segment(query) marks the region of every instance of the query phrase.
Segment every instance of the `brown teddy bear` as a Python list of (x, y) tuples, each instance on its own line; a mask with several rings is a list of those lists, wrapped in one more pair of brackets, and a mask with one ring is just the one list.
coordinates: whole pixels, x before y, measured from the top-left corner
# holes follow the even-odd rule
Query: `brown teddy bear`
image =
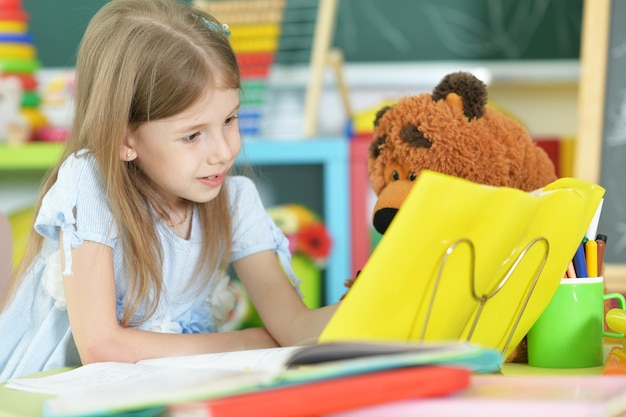
[(487, 85), (468, 72), (448, 73), (434, 89), (433, 93), (403, 97), (396, 105), (383, 107), (377, 114), (374, 123), (374, 138), (369, 147), (368, 168), (370, 182), (377, 196), (373, 217), (374, 226), (380, 233), (384, 233), (420, 172), (425, 169), (459, 177), (478, 183), (496, 186), (504, 186), (530, 191), (543, 187), (557, 178), (554, 165), (544, 150), (535, 144), (526, 129), (514, 120), (487, 106)]
[[(377, 114), (374, 123), (373, 140), (369, 146), (368, 167), (370, 182), (377, 196), (373, 214), (373, 225), (380, 233), (384, 233), (422, 170), (426, 169), (463, 178), (478, 183), (496, 186), (505, 186), (528, 191), (540, 188), (557, 179), (554, 166), (545, 151), (535, 144), (526, 130), (518, 122), (487, 106), (487, 90), (485, 84), (470, 73), (458, 72), (446, 75), (434, 89), (432, 94), (423, 94), (401, 98), (397, 104), (383, 107)], [(523, 342), (507, 360), (525, 362), (526, 351)], [(346, 285), (351, 286), (352, 282), (348, 281)]]

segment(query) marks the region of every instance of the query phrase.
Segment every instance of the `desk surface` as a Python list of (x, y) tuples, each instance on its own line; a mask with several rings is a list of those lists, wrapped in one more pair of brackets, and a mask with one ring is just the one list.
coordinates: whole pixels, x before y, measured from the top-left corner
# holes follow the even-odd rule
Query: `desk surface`
[(0, 417), (35, 417), (42, 416), (42, 407), (44, 400), (49, 396), (7, 389), (0, 387)]
[[(48, 398), (52, 397), (48, 395), (19, 391), (5, 388), (4, 384), (0, 384), (0, 417), (37, 417), (42, 416), (42, 410), (43, 402)], [(35, 375), (42, 376), (63, 371), (63, 370), (43, 372)]]

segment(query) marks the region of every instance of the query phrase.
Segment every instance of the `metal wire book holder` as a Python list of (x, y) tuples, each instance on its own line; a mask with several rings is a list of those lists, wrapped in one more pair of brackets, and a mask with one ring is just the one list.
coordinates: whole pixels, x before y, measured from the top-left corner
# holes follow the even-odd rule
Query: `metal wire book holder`
[(458, 240), (449, 245), (445, 251), (439, 265), (433, 288), (427, 308), (419, 340), (424, 341), (438, 288), (442, 278), (446, 264), (456, 249), (462, 245), (468, 245), (470, 252), (469, 272), (471, 282), (472, 298), (479, 304), (468, 334), (466, 339), (467, 343), (471, 341), (487, 302), (497, 295), (500, 290), (507, 284), (518, 266), (528, 253), (531, 248), (541, 242), (544, 246), (543, 257), (541, 258), (528, 291), (524, 296), (519, 312), (514, 320), (512, 328), (507, 337), (505, 345), (502, 350), (502, 353), (506, 352), (508, 348), (534, 289), (540, 277), (549, 255), (550, 246), (548, 240), (543, 237), (537, 237), (530, 242), (520, 253), (511, 266), (504, 275), (489, 292), (483, 294), (479, 294), (476, 289), (476, 282), (475, 259), (476, 255), (474, 243), (470, 239), (464, 238)]

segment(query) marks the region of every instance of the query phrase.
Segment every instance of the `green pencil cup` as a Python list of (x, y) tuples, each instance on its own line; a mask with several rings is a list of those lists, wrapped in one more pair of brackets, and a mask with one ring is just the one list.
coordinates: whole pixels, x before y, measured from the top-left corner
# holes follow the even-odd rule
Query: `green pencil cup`
[(615, 299), (623, 310), (626, 301), (623, 295), (618, 293), (610, 293), (604, 294), (604, 280), (601, 276), (597, 278), (563, 278), (553, 297), (544, 311), (527, 334), (528, 362), (530, 366), (545, 368), (581, 368), (603, 366), (604, 350), (603, 341), (604, 337), (623, 337), (623, 334), (604, 332), (604, 300)]

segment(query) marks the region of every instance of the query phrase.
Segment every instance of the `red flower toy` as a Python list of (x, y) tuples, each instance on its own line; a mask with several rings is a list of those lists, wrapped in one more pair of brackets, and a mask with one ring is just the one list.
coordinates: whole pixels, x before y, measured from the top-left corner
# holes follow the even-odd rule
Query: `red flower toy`
[(326, 263), (331, 250), (332, 242), (331, 238), (323, 222), (310, 210), (303, 206), (295, 204), (287, 204), (267, 209), (270, 215), (289, 240), (290, 244), (290, 250), (292, 254), (300, 254), (310, 259), (320, 267), (324, 267)]

